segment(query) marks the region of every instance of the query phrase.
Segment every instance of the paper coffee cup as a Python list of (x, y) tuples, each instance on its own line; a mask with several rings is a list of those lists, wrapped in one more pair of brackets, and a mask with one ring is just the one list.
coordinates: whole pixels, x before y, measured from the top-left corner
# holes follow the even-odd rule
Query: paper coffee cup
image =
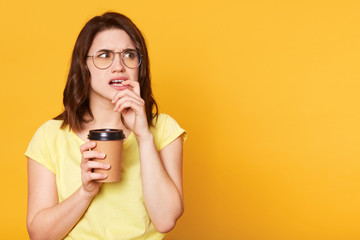
[(93, 169), (93, 172), (106, 174), (109, 176), (103, 180), (99, 180), (99, 182), (115, 182), (120, 181), (121, 173), (121, 164), (123, 145), (123, 141), (125, 138), (123, 131), (119, 129), (95, 129), (89, 131), (88, 138), (91, 142), (92, 141), (96, 142), (96, 147), (92, 150), (100, 152), (107, 154), (104, 159), (94, 159), (92, 160), (106, 163), (110, 165), (110, 169), (104, 170), (106, 169)]

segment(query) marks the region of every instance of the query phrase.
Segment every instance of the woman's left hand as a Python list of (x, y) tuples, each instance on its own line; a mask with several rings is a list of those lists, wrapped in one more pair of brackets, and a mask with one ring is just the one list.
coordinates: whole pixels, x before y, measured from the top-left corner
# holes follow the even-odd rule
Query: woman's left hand
[(131, 80), (127, 80), (122, 82), (123, 86), (128, 86), (128, 88), (123, 90), (118, 91), (113, 98), (112, 101), (115, 105), (113, 110), (122, 114), (126, 123), (130, 130), (132, 130), (137, 137), (141, 137), (149, 132), (145, 108), (145, 101), (141, 98), (140, 93), (140, 86), (138, 82)]

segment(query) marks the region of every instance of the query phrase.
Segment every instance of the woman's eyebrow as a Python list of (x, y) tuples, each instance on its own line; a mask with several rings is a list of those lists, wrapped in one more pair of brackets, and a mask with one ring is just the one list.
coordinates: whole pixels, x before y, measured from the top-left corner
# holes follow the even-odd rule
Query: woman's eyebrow
[[(115, 51), (118, 52), (122, 52), (132, 50), (137, 50), (134, 48), (124, 48), (126, 49), (122, 49), (122, 51)], [(104, 51), (112, 51), (116, 52), (112, 49), (100, 49), (95, 52)]]
[(97, 49), (97, 53), (99, 51), (114, 51), (110, 49), (100, 49), (98, 51)]
[(133, 50), (137, 50), (134, 48), (127, 48), (123, 49), (123, 51)]

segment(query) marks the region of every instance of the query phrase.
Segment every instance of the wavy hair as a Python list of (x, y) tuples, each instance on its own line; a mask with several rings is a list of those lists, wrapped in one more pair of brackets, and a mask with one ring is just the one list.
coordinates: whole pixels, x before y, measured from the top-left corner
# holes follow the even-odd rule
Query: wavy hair
[[(94, 17), (87, 22), (81, 31), (77, 39), (73, 50), (70, 68), (65, 88), (63, 94), (63, 99), (64, 111), (54, 119), (63, 121), (61, 128), (68, 126), (75, 131), (81, 130), (82, 124), (93, 120), (93, 115), (89, 105), (90, 83), (90, 73), (86, 63), (88, 52), (97, 33), (107, 30), (114, 29), (124, 30), (129, 36), (134, 44), (136, 49), (142, 54), (142, 61), (139, 67), (139, 74), (138, 79), (140, 86), (140, 93), (141, 97), (145, 102), (145, 108), (148, 125), (153, 126), (152, 120), (158, 116), (158, 107), (152, 94), (150, 73), (148, 53), (144, 37), (134, 23), (127, 17), (119, 13), (113, 12), (107, 12), (102, 15)], [(84, 119), (86, 113), (91, 117), (88, 120)]]

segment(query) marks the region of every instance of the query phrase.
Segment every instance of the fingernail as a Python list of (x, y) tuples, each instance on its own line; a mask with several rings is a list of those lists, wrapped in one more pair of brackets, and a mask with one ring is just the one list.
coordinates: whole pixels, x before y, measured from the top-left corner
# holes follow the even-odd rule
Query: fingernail
[(108, 169), (110, 168), (110, 165), (109, 164), (105, 164), (105, 168)]
[(103, 174), (103, 178), (107, 178), (109, 176), (107, 174)]
[(106, 155), (104, 153), (100, 153), (100, 157), (104, 158)]

